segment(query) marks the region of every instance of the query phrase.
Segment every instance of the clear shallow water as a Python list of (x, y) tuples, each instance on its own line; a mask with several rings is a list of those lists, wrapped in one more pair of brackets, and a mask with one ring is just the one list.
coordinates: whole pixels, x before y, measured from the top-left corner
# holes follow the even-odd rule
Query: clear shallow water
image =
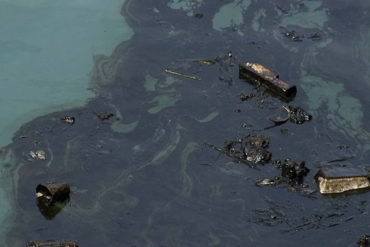
[[(311, 198), (290, 191), (287, 185), (259, 188), (254, 185), (256, 179), (280, 175), (270, 163), (257, 170), (235, 163), (203, 145), (204, 140), (221, 146), (225, 139), (245, 136), (252, 133), (270, 136), (273, 159), (293, 158), (298, 161), (305, 160), (311, 171), (304, 182), (314, 190), (313, 176), (317, 170), (331, 160), (351, 156), (355, 157), (343, 163), (349, 166), (364, 166), (369, 164), (367, 127), (369, 103), (367, 96), (369, 55), (367, 45), (368, 30), (367, 3), (360, 1), (355, 4), (344, 1), (327, 2), (315, 1), (268, 1), (261, 3), (243, 1), (243, 6), (229, 2), (199, 1), (150, 1), (143, 3), (136, 1), (127, 1), (122, 11), (135, 34), (131, 40), (120, 44), (110, 58), (101, 59), (94, 68), (95, 87), (98, 97), (90, 101), (85, 107), (49, 114), (25, 124), (18, 131), (12, 144), (2, 151), (15, 153), (4, 171), (19, 179), (6, 186), (16, 191), (16, 197), (10, 196), (9, 202), (14, 204), (13, 215), (5, 240), (7, 246), (22, 246), (25, 240), (40, 239), (76, 239), (84, 246), (257, 246), (296, 246), (297, 241), (303, 246), (314, 246), (321, 242), (335, 242), (337, 246), (353, 246), (360, 236), (367, 233), (368, 193), (348, 197), (324, 198), (317, 193)], [(312, 121), (301, 126), (288, 123), (281, 127), (260, 131), (271, 124), (265, 119), (283, 103), (267, 95), (262, 105), (260, 96), (244, 103), (239, 100), (240, 92), (255, 92), (252, 86), (238, 78), (238, 66), (226, 69), (218, 64), (208, 67), (195, 64), (190, 59), (212, 59), (226, 54), (230, 49), (233, 53), (236, 64), (247, 60), (259, 62), (279, 72), (280, 78), (298, 85), (298, 95), (292, 104), (302, 106), (315, 116)], [(74, 187), (71, 202), (53, 221), (46, 221), (39, 212), (34, 202), (34, 186), (41, 181), (67, 181)], [(36, 147), (47, 150), (47, 162), (28, 162), (25, 154)], [(195, 81), (166, 74), (163, 69), (168, 68), (196, 75), (202, 80)], [(295, 42), (285, 37), (283, 32), (294, 30), (304, 37), (302, 42)], [(67, 126), (58, 120), (67, 113), (77, 117), (76, 125)], [(96, 118), (95, 113), (115, 113), (117, 117), (103, 122)], [(229, 17), (224, 9), (242, 13), (242, 21)], [(321, 39), (313, 40), (308, 37), (318, 31)], [(202, 19), (191, 16), (202, 12)], [(23, 135), (29, 136), (24, 139), (16, 138)], [(240, 127), (247, 122), (247, 128)], [(215, 17), (218, 25), (214, 26)]]

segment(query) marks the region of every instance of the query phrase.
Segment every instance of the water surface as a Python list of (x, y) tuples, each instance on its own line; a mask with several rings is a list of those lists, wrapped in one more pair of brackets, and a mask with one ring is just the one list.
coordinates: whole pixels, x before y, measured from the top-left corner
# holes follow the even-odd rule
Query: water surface
[[(5, 188), (12, 188), (9, 202), (14, 205), (13, 217), (4, 240), (8, 246), (22, 246), (25, 240), (44, 239), (75, 239), (83, 246), (229, 246), (314, 246), (321, 242), (330, 242), (340, 246), (354, 246), (367, 229), (368, 193), (330, 198), (321, 196), (318, 192), (308, 196), (302, 193), (302, 186), (296, 186), (295, 190), (285, 183), (275, 187), (256, 187), (256, 179), (279, 176), (280, 172), (270, 163), (255, 169), (236, 162), (205, 146), (204, 142), (222, 146), (225, 140), (244, 137), (250, 134), (262, 134), (270, 137), (270, 148), (274, 159), (292, 158), (297, 161), (305, 161), (311, 172), (305, 179), (305, 187), (316, 189), (313, 178), (319, 167), (336, 164), (328, 161), (342, 159), (341, 165), (363, 167), (369, 164), (369, 129), (366, 123), (369, 119), (369, 101), (367, 95), (370, 57), (367, 39), (369, 35), (368, 4), (363, 1), (354, 2), (344, 1), (190, 1), (133, 1), (127, 0), (121, 12), (134, 32), (131, 39), (118, 45), (111, 56), (98, 59), (93, 68), (95, 97), (82, 107), (48, 114), (22, 125), (11, 144), (2, 152), (11, 154), (6, 170), (15, 180)], [(259, 91), (239, 77), (237, 64), (247, 60), (261, 63), (279, 73), (281, 79), (297, 85), (298, 95), (290, 104), (303, 107), (313, 115), (313, 120), (302, 125), (286, 124), (279, 127), (264, 129), (272, 124), (267, 118), (286, 102)], [(39, 213), (34, 200), (34, 186), (42, 181), (65, 181), (74, 186), (70, 204), (50, 222)], [(232, 64), (219, 62), (212, 66), (201, 65), (191, 61), (200, 58), (221, 60), (229, 50), (233, 53)], [(45, 149), (49, 158), (45, 161), (27, 161), (26, 152), (36, 148)], [(201, 80), (194, 80), (165, 73), (166, 68), (197, 76)], [(65, 114), (76, 116), (75, 125), (65, 125), (58, 119)], [(248, 101), (240, 101), (239, 94), (252, 92), (258, 96)], [(301, 41), (294, 41), (284, 34), (293, 30), (301, 37)], [(115, 113), (115, 117), (102, 121), (95, 114)]]

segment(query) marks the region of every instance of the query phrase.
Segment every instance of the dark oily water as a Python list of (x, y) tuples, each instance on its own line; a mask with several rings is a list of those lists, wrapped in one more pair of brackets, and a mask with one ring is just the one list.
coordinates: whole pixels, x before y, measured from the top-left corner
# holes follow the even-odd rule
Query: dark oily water
[[(271, 162), (253, 169), (211, 149), (204, 142), (222, 146), (224, 141), (254, 135), (268, 136), (272, 160), (290, 158), (297, 162), (304, 161), (310, 171), (304, 179), (304, 187), (315, 190), (314, 175), (320, 167), (339, 163), (352, 167), (363, 167), (370, 164), (369, 149), (369, 103), (370, 27), (368, 11), (370, 5), (365, 1), (200, 1), (160, 1), (156, 0), (140, 1), (127, 0), (121, 11), (135, 33), (131, 39), (120, 44), (111, 56), (96, 59), (91, 86), (97, 96), (84, 107), (42, 116), (22, 126), (13, 139), (13, 143), (2, 149), (4, 187), (13, 209), (3, 228), (5, 246), (24, 246), (24, 242), (32, 240), (77, 240), (81, 246), (280, 246), (314, 246), (323, 241), (342, 246), (355, 246), (358, 239), (368, 232), (368, 193), (325, 198), (318, 193), (306, 194), (301, 184), (294, 189), (287, 183), (274, 186), (255, 186), (257, 180), (281, 175)], [(310, 122), (299, 125), (290, 122), (271, 128), (272, 123), (269, 119), (285, 102), (258, 91), (238, 76), (238, 64), (247, 61), (259, 63), (279, 73), (280, 79), (297, 85), (298, 93), (291, 105), (301, 107), (314, 116)], [(45, 219), (38, 210), (35, 195), (35, 185), (45, 182), (68, 182), (71, 187), (71, 201), (51, 220)], [(28, 152), (32, 150), (45, 150), (46, 160), (29, 160)], [(196, 80), (171, 73), (166, 73), (165, 69), (194, 76)], [(60, 120), (66, 116), (76, 117), (73, 125)], [(241, 102), (240, 93), (252, 94), (256, 96)], [(216, 64), (193, 62), (200, 59), (213, 60)], [(232, 59), (225, 55), (232, 50)]]

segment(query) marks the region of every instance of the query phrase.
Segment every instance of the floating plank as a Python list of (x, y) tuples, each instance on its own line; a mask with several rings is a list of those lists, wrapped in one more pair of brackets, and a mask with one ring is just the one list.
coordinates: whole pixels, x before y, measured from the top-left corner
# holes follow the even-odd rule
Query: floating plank
[(331, 167), (333, 168), (320, 169), (315, 176), (315, 179), (320, 192), (320, 193), (325, 194), (332, 194), (341, 193), (349, 191), (362, 191), (366, 189), (370, 188), (370, 182), (369, 177), (367, 172), (361, 169), (357, 168), (335, 167)]
[(296, 86), (289, 84), (279, 79), (279, 76), (270, 70), (263, 66), (257, 63), (246, 62), (245, 64), (239, 64), (239, 74), (240, 78), (243, 78), (247, 79), (254, 84), (261, 85), (271, 92), (285, 99), (289, 100), (295, 97), (297, 91)]

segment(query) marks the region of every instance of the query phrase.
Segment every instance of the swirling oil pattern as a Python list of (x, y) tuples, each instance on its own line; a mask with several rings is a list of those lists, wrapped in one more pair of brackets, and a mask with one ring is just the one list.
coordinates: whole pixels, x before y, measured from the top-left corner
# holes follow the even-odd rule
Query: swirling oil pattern
[[(27, 241), (52, 239), (77, 241), (82, 246), (145, 246), (149, 247), (200, 246), (317, 246), (323, 243), (339, 246), (356, 246), (359, 238), (368, 232), (368, 193), (326, 197), (315, 191), (314, 175), (320, 167), (336, 162), (349, 167), (368, 167), (370, 162), (369, 98), (370, 34), (369, 1), (273, 0), (259, 1), (247, 0), (125, 0), (119, 10), (134, 34), (125, 41), (123, 36), (112, 53), (94, 54), (90, 83), (94, 95), (86, 104), (45, 114), (22, 125), (13, 137), (12, 142), (1, 150), (1, 246), (24, 246)], [(225, 141), (250, 135), (269, 136), (273, 161), (288, 158), (305, 162), (310, 171), (302, 186), (295, 188), (287, 185), (256, 187), (256, 180), (281, 175), (271, 162), (254, 169), (211, 149), (205, 143), (222, 146)], [(292, 104), (306, 109), (314, 118), (301, 126), (290, 122), (271, 128), (270, 118), (285, 102), (260, 91), (239, 77), (238, 64), (246, 61), (257, 62), (278, 73), (280, 79), (296, 85), (298, 92)], [(55, 218), (48, 220), (40, 214), (35, 201), (35, 186), (42, 182), (68, 182), (72, 187), (71, 200)], [(28, 154), (30, 150), (45, 150), (47, 160), (32, 160)], [(72, 126), (59, 120), (66, 115), (76, 117)], [(254, 93), (255, 97), (240, 101), (240, 93)], [(230, 50), (233, 58), (226, 56)], [(65, 5), (57, 0), (60, 8)], [(201, 63), (193, 61), (214, 61)]]

